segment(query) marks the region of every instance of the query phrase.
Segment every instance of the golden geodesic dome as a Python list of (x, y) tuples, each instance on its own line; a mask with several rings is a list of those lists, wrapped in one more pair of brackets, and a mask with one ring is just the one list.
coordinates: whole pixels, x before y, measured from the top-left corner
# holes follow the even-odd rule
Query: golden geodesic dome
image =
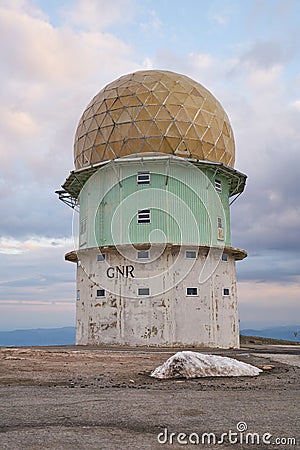
[(234, 167), (235, 149), (233, 132), (227, 115), (222, 106), (210, 92), (200, 84), (186, 76), (168, 71), (154, 70), (145, 70), (123, 76), (109, 84), (94, 97), (85, 110), (80, 120), (76, 133), (74, 145), (74, 159), (76, 169), (89, 166), (103, 161), (131, 155), (148, 153), (161, 154), (171, 154), (183, 157), (224, 163), (229, 166)]

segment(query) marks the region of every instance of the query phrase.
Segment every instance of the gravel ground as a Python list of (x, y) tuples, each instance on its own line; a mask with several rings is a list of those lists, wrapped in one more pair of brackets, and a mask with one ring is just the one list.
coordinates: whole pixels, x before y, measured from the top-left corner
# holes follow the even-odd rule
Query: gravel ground
[[(149, 376), (151, 371), (176, 352), (172, 349), (140, 349), (75, 347), (0, 348), (0, 449), (19, 450), (72, 450), (77, 449), (120, 450), (200, 448), (205, 449), (267, 449), (300, 448), (299, 404), (300, 398), (300, 350), (299, 346), (289, 347), (252, 345), (237, 351), (209, 351), (204, 352), (227, 356), (262, 367), (273, 366), (257, 377), (219, 378), (205, 378), (189, 380), (157, 380)], [(202, 434), (211, 432), (216, 434), (216, 444), (208, 444), (208, 436), (202, 444)], [(245, 443), (247, 433), (257, 433), (254, 444)], [(241, 432), (222, 437), (222, 433), (237, 432), (237, 423)], [(197, 435), (200, 441), (198, 445), (184, 444), (190, 440), (197, 443)], [(262, 436), (268, 432), (272, 437), (265, 436), (266, 443), (262, 443)], [(288, 438), (295, 438), (296, 444), (288, 442)], [(178, 433), (186, 433), (178, 438)], [(247, 425), (247, 431), (241, 431)]]

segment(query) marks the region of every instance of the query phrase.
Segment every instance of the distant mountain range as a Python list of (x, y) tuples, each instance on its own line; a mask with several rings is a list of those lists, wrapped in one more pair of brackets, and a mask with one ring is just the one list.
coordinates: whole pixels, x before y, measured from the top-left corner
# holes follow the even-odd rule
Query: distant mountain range
[(290, 325), (288, 326), (273, 327), (259, 330), (251, 329), (245, 329), (241, 330), (241, 335), (248, 336), (253, 336), (260, 337), (277, 339), (282, 340), (286, 340), (300, 342), (300, 325)]
[[(64, 327), (62, 328), (52, 328), (30, 329), (24, 330), (4, 331), (0, 332), (0, 346), (41, 346), (64, 345), (75, 345), (75, 327)], [(253, 336), (300, 342), (300, 325), (293, 326), (284, 326), (268, 328), (260, 330), (252, 329), (245, 329), (241, 330), (241, 334), (245, 336)]]
[(44, 328), (38, 329), (16, 330), (12, 331), (4, 331), (0, 332), (0, 346), (41, 346), (64, 345), (75, 345), (75, 327), (64, 327), (62, 328), (52, 328), (48, 329)]

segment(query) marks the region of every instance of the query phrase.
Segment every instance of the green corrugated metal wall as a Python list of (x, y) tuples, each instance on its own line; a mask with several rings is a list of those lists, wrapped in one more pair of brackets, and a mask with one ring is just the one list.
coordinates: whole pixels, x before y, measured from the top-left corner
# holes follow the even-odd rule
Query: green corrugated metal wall
[[(111, 163), (99, 169), (86, 183), (79, 196), (80, 208), (80, 221), (86, 220), (86, 232), (82, 233), (79, 240), (80, 248), (85, 248), (106, 245), (129, 244), (152, 242), (163, 242), (202, 245), (230, 245), (229, 187), (227, 178), (211, 168), (200, 169), (189, 163), (174, 161), (151, 161), (146, 163), (127, 161), (120, 163)], [(137, 224), (137, 211), (141, 209), (151, 209), (151, 224)], [(151, 185), (137, 185), (137, 171), (149, 171), (151, 175)], [(222, 218), (224, 233), (224, 240), (217, 240), (217, 229), (218, 217)], [(222, 182), (222, 193), (217, 193), (214, 186), (215, 177)]]

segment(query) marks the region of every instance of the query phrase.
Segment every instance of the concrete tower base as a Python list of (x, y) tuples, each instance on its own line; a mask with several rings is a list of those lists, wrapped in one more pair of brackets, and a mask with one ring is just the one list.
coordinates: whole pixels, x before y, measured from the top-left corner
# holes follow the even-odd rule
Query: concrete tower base
[(146, 245), (132, 246), (92, 248), (67, 254), (66, 259), (77, 263), (77, 308), (76, 343), (81, 345), (94, 344), (141, 346), (198, 346), (226, 348), (239, 348), (239, 333), (236, 286), (235, 260), (242, 259), (247, 255), (244, 251), (230, 247), (217, 248), (171, 245), (162, 245), (153, 245), (149, 251)]

